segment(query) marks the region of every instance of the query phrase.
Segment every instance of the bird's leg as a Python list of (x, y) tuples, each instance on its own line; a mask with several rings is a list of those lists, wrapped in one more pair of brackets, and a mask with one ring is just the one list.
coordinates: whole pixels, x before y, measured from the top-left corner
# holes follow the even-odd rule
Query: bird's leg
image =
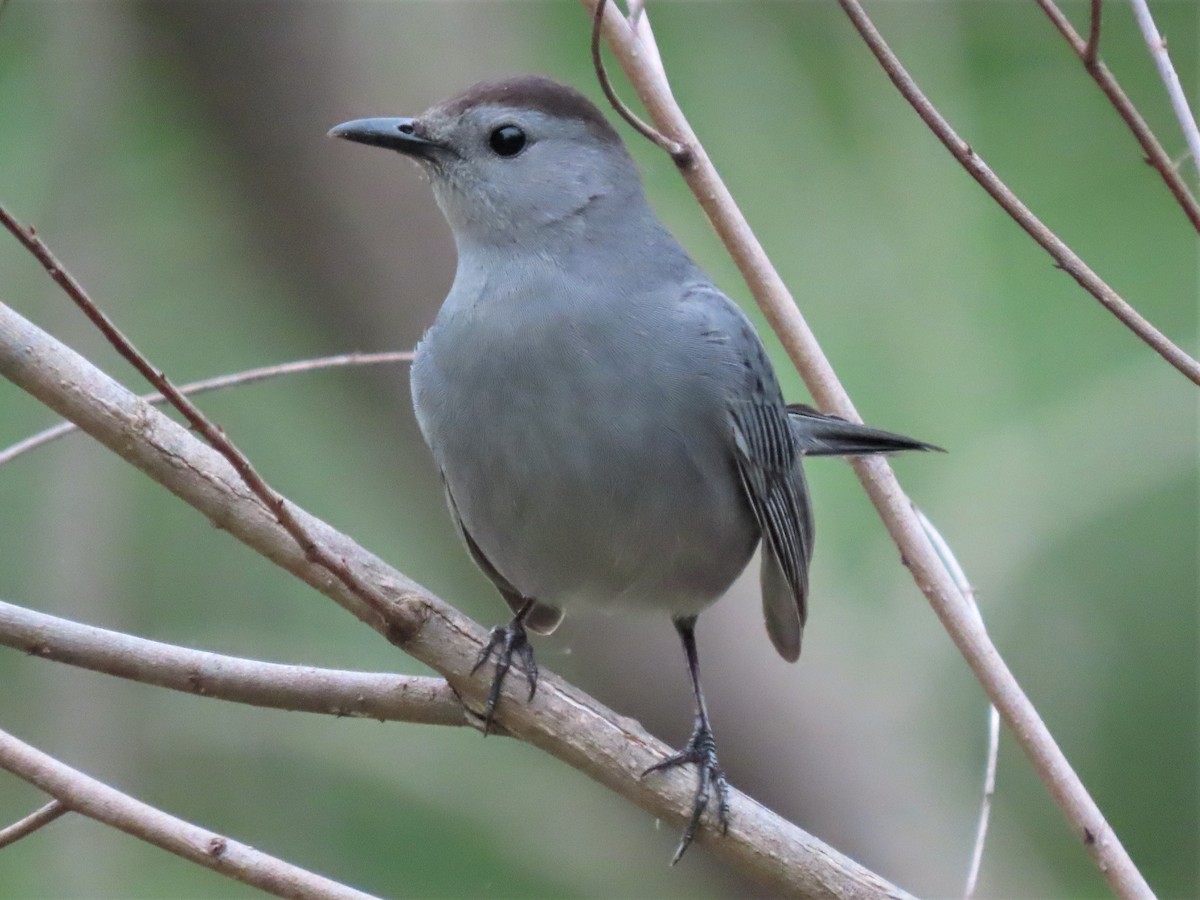
[(496, 662), (493, 678), (486, 705), (484, 732), (485, 736), (491, 732), (495, 711), (505, 679), (511, 666), (513, 655), (517, 656), (524, 669), (529, 688), (528, 700), (532, 701), (536, 691), (538, 670), (523, 622), (536, 602), (532, 599), (527, 599), (508, 625), (493, 627), (488, 643), (481, 652), (471, 671), (472, 676), (495, 654)]
[(691, 763), (696, 765), (698, 772), (697, 788), (693, 801), (692, 814), (672, 861), (672, 865), (678, 862), (693, 840), (711, 795), (715, 792), (717, 803), (717, 823), (724, 834), (728, 829), (728, 787), (723, 770), (719, 766), (715, 743), (702, 690), (700, 685), (694, 631), (696, 620), (695, 616), (675, 620), (675, 626), (683, 642), (696, 703), (695, 725), (689, 741), (681, 751), (645, 770), (641, 776)]

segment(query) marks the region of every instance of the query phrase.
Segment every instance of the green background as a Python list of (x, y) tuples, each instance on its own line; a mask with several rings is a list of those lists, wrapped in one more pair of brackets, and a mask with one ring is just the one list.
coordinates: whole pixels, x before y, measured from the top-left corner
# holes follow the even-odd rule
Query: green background
[[(896, 459), (902, 483), (948, 538), (971, 579), (995, 641), (1152, 886), (1163, 896), (1196, 895), (1198, 875), (1196, 389), (1126, 331), (1037, 248), (948, 156), (896, 93), (834, 2), (814, 2), (652, 3), (652, 17), (676, 95), (868, 422), (942, 444), (950, 454)], [(37, 230), (135, 342), (178, 382), (306, 356), (411, 347), (430, 322), (454, 272), (452, 240), (417, 170), (390, 155), (324, 139), (328, 127), (357, 116), (411, 114), (483, 77), (543, 71), (601, 100), (587, 56), (587, 16), (573, 3), (11, 2), (0, 16), (0, 200)], [(394, 896), (733, 896), (754, 891), (700, 851), (668, 869), (675, 833), (536, 749), (473, 732), (264, 711), (126, 683), (0, 650), (0, 727), (153, 805), (361, 889)], [(819, 459), (808, 467), (819, 529), (805, 657), (794, 667), (778, 660), (762, 632), (754, 568), (700, 623), (699, 640), (715, 727), (731, 782), (886, 877), (923, 896), (961, 892), (982, 785), (985, 699), (909, 577), (847, 466)], [(258, 557), (96, 444), (76, 435), (0, 469), (0, 599), (97, 625), (179, 644), (263, 659), (381, 671), (423, 671), (330, 602)], [(1194, 352), (1197, 327), (1197, 237), (1115, 113), (1032, 1), (873, 3), (877, 24), (934, 102), (1016, 192), (1111, 284), (1166, 333)], [(483, 623), (498, 623), (507, 612), (457, 542), (410, 412), (406, 371), (399, 367), (307, 375), (210, 396), (202, 402), (276, 487)], [(252, 891), (94, 823), (69, 817), (0, 853), (2, 896), (240, 896)], [(687, 737), (691, 709), (681, 657), (668, 621), (580, 618), (537, 645), (540, 661), (674, 744)], [(982, 896), (1103, 896), (1107, 889), (1014, 743), (1005, 735)], [(0, 298), (138, 390), (145, 389), (13, 240), (0, 240)], [(670, 161), (623, 126), (657, 209), (730, 295), (754, 305)], [(1185, 148), (1126, 3), (1106, 3), (1103, 55), (1175, 157)], [(1178, 0), (1153, 7), (1193, 102), (1197, 76), (1197, 4)], [(11, 385), (0, 384), (0, 447), (53, 422), (53, 415)], [(44, 801), (32, 787), (0, 774), (0, 820), (15, 821)], [(789, 398), (807, 396), (771, 340)], [(1086, 3), (1065, 6), (1083, 30)]]

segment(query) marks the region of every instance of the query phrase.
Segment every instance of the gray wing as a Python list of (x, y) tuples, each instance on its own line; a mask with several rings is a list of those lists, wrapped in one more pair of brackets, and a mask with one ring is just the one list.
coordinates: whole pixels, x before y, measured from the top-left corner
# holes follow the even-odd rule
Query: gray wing
[[(499, 591), (515, 616), (530, 598), (525, 598), (495, 567), (487, 558), (466, 528), (462, 520), (448, 484), (443, 474), (443, 483), (447, 502), (453, 520), (474, 562), (493, 583)], [(539, 634), (550, 634), (559, 626), (564, 612), (556, 607), (535, 601), (524, 620), (524, 626)]]
[(691, 290), (688, 300), (703, 305), (711, 328), (720, 335), (731, 362), (732, 389), (728, 401), (733, 434), (735, 466), (746, 498), (762, 534), (761, 565), (762, 598), (766, 629), (777, 651), (788, 661), (795, 661), (800, 653), (802, 633), (807, 614), (808, 568), (812, 554), (814, 530), (800, 452), (773, 367), (759, 338), (748, 319), (728, 298), (709, 286)]

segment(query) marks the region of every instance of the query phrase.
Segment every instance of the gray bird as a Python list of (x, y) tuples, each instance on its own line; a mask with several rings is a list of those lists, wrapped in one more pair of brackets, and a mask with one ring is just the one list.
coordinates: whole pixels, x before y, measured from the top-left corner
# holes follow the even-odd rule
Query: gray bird
[(435, 321), (418, 346), (410, 375), (416, 419), (443, 477), (449, 508), (473, 560), (499, 589), (515, 618), (495, 630), (475, 669), (497, 657), (486, 711), (489, 728), (513, 656), (523, 665), (532, 700), (538, 674), (526, 632), (551, 633), (569, 608), (660, 610), (672, 619), (684, 646), (695, 697), (694, 731), (683, 749), (642, 774), (695, 763), (699, 773), (692, 814), (674, 859), (678, 860), (692, 840), (711, 796), (716, 794), (718, 826), (727, 830), (727, 790), (699, 680), (694, 630), (698, 614), (725, 593), (761, 543), (762, 604), (768, 636), (785, 660), (798, 659), (805, 618), (814, 528), (801, 462), (804, 456), (875, 454), (933, 446), (785, 403), (771, 363), (750, 321), (693, 262), (649, 207), (637, 168), (615, 130), (583, 94), (543, 77), (526, 76), (480, 83), (413, 118), (372, 118), (339, 124), (330, 135), (398, 151), (419, 163), (453, 232), (458, 257), (456, 277)]

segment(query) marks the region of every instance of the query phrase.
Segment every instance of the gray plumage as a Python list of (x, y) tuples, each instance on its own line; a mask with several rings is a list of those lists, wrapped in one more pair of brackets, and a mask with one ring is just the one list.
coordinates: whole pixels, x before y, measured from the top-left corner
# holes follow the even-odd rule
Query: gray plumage
[(697, 732), (687, 750), (668, 763), (704, 763), (691, 831), (699, 818), (708, 773), (724, 791), (696, 678), (691, 629), (697, 614), (722, 596), (762, 543), (762, 603), (768, 635), (781, 656), (797, 659), (805, 622), (814, 530), (801, 462), (804, 455), (890, 452), (929, 445), (785, 404), (773, 367), (750, 321), (692, 261), (649, 208), (635, 164), (600, 112), (576, 91), (543, 78), (525, 77), (478, 85), (412, 119), (359, 120), (338, 127), (332, 134), (399, 150), (421, 162), (454, 235), (459, 261), (453, 286), (418, 348), (410, 377), (417, 420), (445, 482), (449, 505), (474, 560), (498, 588), (516, 615), (513, 627), (548, 633), (575, 607), (660, 610), (676, 621), (688, 649), (698, 704)]

